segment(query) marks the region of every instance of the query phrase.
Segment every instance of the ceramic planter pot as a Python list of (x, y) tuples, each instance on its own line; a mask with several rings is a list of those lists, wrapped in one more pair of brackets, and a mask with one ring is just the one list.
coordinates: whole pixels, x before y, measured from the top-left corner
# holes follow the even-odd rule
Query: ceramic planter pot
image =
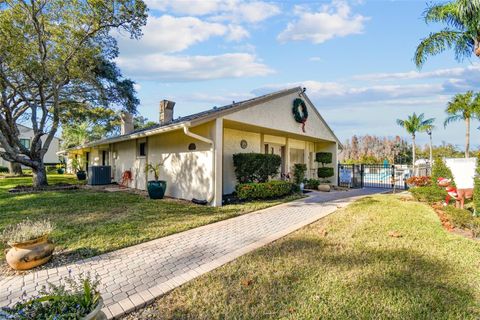
[(11, 248), (7, 251), (6, 258), (7, 262), (14, 270), (28, 270), (48, 262), (51, 258), (54, 250), (54, 245), (48, 240), (48, 236), (44, 236), (34, 240), (18, 243), (10, 244)]
[(147, 186), (148, 193), (150, 198), (153, 199), (162, 199), (164, 196), (167, 184), (167, 182), (163, 180), (159, 180), (157, 181), (148, 181)]
[(87, 315), (81, 318), (81, 320), (100, 320), (107, 319), (105, 315), (101, 310), (103, 306), (103, 300), (101, 297), (97, 305), (94, 310), (93, 310)]
[(76, 173), (77, 179), (81, 181), (86, 180), (87, 176), (85, 171), (81, 170), (83, 171), (79, 171)]
[(57, 173), (60, 174), (64, 174), (64, 169), (63, 168), (59, 168), (58, 170), (57, 168)]
[(318, 190), (324, 192), (330, 192), (331, 190), (331, 186), (328, 184), (321, 184), (318, 186)]

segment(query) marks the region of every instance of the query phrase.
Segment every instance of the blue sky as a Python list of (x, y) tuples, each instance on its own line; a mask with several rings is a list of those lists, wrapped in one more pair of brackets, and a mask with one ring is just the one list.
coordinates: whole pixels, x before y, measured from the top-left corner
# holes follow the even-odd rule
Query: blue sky
[[(175, 116), (182, 116), (287, 87), (302, 85), (307, 88), (307, 93), (342, 142), (353, 135), (373, 134), (383, 136), (406, 135), (394, 121), (415, 112), (436, 118), (438, 127), (434, 134), (434, 143), (445, 141), (464, 146), (464, 127), (462, 123), (443, 128), (445, 105), (453, 94), (477, 88), (480, 81), (480, 62), (475, 58), (458, 64), (451, 51), (429, 59), (421, 71), (416, 70), (412, 58), (418, 42), (430, 32), (439, 29), (439, 25), (425, 25), (421, 17), (426, 5), (424, 1), (353, 0), (313, 1), (173, 0), (147, 0), (150, 14), (143, 38), (137, 41), (118, 35), (120, 55), (117, 61), (124, 74), (136, 81), (141, 105), (138, 112), (151, 120), (158, 121), (158, 102), (164, 98), (176, 101)], [(472, 132), (472, 146), (478, 147), (480, 133), (475, 122)], [(427, 135), (418, 135), (419, 143), (427, 143)]]

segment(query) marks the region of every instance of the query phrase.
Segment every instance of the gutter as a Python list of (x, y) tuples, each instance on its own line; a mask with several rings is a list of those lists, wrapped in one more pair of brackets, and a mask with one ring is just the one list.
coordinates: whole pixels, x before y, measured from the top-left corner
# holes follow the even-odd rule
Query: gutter
[(212, 180), (210, 194), (207, 199), (207, 203), (211, 204), (214, 198), (215, 194), (215, 183), (216, 178), (215, 173), (215, 145), (214, 141), (210, 139), (203, 136), (201, 136), (190, 131), (190, 123), (186, 124), (183, 124), (183, 130), (185, 134), (186, 135), (195, 139), (202, 141), (211, 145), (212, 157)]

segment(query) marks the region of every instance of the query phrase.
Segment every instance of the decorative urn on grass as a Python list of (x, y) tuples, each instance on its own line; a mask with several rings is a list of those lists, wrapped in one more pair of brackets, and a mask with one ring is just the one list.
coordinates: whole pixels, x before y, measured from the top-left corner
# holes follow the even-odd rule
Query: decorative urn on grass
[(163, 180), (159, 180), (160, 169), (163, 165), (163, 163), (159, 163), (155, 165), (151, 164), (147, 164), (145, 170), (147, 173), (153, 173), (154, 177), (155, 180), (149, 180), (147, 183), (147, 190), (150, 198), (153, 199), (163, 199), (166, 190), (167, 184), (167, 182)]
[(53, 230), (53, 225), (47, 220), (33, 222), (29, 220), (26, 220), (15, 225), (7, 227), (2, 234), (3, 240), (11, 247), (6, 253), (6, 260), (10, 267), (16, 270), (28, 270), (46, 263), (51, 259), (54, 249), (54, 244), (48, 240), (49, 235)]

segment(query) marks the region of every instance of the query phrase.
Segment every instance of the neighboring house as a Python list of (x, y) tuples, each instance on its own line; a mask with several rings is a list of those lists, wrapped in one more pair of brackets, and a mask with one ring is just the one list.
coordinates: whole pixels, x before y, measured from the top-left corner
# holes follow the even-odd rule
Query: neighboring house
[[(47, 165), (52, 165), (60, 163), (59, 157), (57, 153), (60, 149), (61, 139), (54, 137), (50, 144), (49, 148), (47, 152), (44, 157), (44, 163)], [(21, 142), (26, 148), (30, 148), (31, 142), (34, 136), (33, 129), (20, 124), (17, 124), (20, 133), (19, 137)], [(0, 166), (4, 167), (8, 167), (9, 162), (0, 157)], [(1, 147), (0, 150), (4, 150)]]
[[(232, 155), (236, 153), (254, 152), (259, 153), (275, 153), (282, 157), (281, 173), (292, 173), (294, 163), (306, 163), (309, 178), (316, 178), (315, 152), (324, 151), (333, 153), (333, 165), (336, 174), (331, 180), (334, 185), (337, 181), (337, 153), (340, 145), (339, 141), (302, 89), (298, 87), (284, 90), (226, 106), (175, 119), (173, 117), (174, 102), (164, 100), (160, 102), (160, 124), (147, 129), (133, 131), (132, 117), (128, 114), (122, 118), (122, 135), (93, 142), (65, 151), (70, 159), (77, 157), (88, 160), (86, 166), (107, 165), (112, 166), (112, 180), (120, 182), (124, 171), (130, 171), (133, 179), (129, 184), (129, 187), (145, 190), (147, 180), (152, 180), (152, 176), (147, 176), (144, 169), (146, 164), (164, 162), (161, 172), (160, 179), (167, 181), (166, 196), (191, 200), (192, 198), (208, 200), (210, 204), (218, 206), (222, 204), (222, 195), (233, 193), (236, 183)], [(295, 121), (293, 114), (293, 101), (299, 97), (305, 102), (308, 112), (308, 117), (303, 130), (302, 124)]]

